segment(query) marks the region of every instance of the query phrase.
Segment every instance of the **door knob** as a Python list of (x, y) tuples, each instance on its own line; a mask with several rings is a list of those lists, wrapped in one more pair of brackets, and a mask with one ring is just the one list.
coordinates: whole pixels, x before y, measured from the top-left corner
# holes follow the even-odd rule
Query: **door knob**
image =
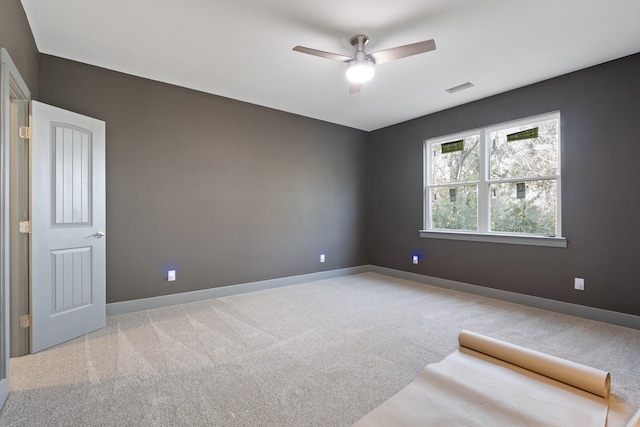
[(100, 238), (106, 235), (105, 234), (103, 231), (98, 231), (94, 236), (98, 238)]

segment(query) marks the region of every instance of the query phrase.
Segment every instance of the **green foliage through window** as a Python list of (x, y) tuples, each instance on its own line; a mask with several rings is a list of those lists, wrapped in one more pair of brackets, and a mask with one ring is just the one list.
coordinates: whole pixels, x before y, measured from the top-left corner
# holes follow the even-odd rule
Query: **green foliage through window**
[[(425, 144), (427, 172), (425, 185), (426, 223), (428, 229), (525, 234), (552, 236), (558, 235), (560, 227), (558, 215), (559, 210), (560, 152), (560, 113), (555, 113), (510, 123), (492, 126), (480, 130), (429, 140)], [(460, 151), (450, 151), (451, 146), (460, 146)]]

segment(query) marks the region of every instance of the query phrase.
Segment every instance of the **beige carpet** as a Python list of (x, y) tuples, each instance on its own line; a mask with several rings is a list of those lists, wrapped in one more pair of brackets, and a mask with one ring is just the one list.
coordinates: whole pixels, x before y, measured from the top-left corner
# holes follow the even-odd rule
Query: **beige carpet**
[(457, 335), (463, 328), (611, 372), (613, 405), (630, 409), (640, 408), (640, 331), (474, 296), (368, 273), (117, 316), (109, 317), (106, 328), (35, 355), (11, 359), (11, 394), (0, 416), (1, 426), (138, 426), (348, 426), (413, 381), (425, 365), (439, 361), (458, 348)]

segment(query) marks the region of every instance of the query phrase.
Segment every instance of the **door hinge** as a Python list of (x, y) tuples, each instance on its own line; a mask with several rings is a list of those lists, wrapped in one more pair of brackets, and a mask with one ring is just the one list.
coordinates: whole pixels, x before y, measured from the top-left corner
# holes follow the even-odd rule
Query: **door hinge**
[(27, 234), (31, 233), (31, 221), (20, 221), (19, 224), (19, 233), (23, 234)]
[(20, 327), (22, 328), (26, 328), (31, 326), (32, 324), (32, 316), (30, 315), (21, 315), (20, 318)]
[(19, 128), (19, 137), (23, 139), (30, 139), (32, 134), (31, 129), (30, 127), (26, 126), (22, 126), (20, 127)]

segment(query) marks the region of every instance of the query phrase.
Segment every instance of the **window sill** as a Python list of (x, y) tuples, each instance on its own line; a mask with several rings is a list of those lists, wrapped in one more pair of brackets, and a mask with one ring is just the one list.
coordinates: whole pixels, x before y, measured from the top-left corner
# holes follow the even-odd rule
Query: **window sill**
[(567, 239), (563, 237), (527, 236), (523, 235), (503, 234), (495, 234), (468, 232), (434, 230), (420, 230), (420, 237), (425, 238), (430, 238), (452, 240), (509, 244), (565, 248), (567, 247)]

